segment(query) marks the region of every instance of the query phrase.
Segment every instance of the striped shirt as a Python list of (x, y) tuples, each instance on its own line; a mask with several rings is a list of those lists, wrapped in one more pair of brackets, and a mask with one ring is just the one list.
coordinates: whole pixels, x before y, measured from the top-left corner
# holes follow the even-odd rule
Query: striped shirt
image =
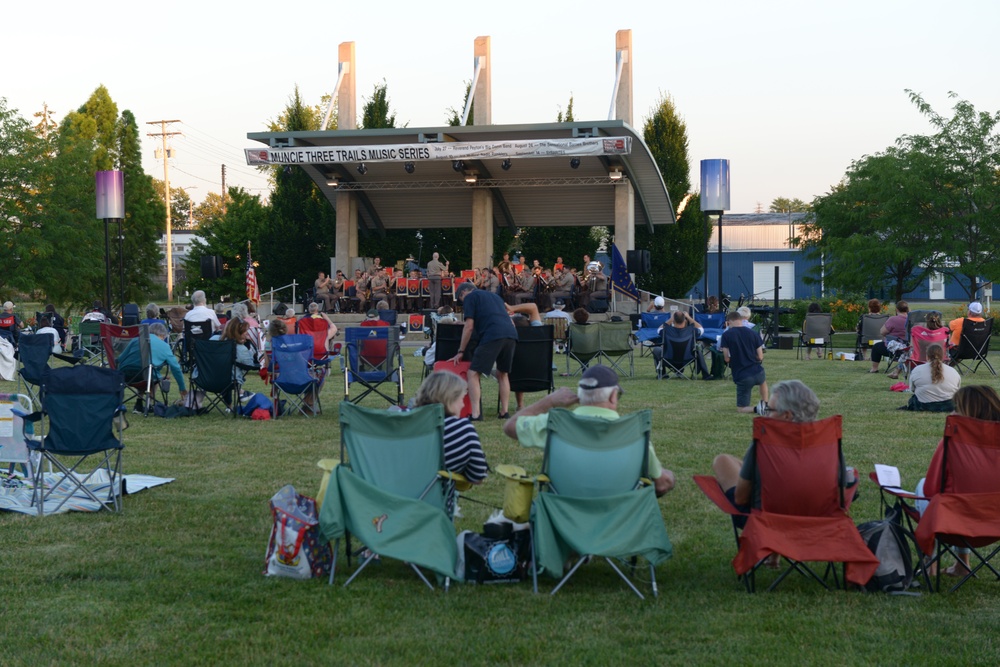
[(488, 473), (487, 462), (477, 433), (473, 424), (466, 418), (450, 416), (445, 418), (444, 429), (444, 450), (445, 468), (450, 471), (462, 474), (471, 482), (476, 483), (483, 481)]

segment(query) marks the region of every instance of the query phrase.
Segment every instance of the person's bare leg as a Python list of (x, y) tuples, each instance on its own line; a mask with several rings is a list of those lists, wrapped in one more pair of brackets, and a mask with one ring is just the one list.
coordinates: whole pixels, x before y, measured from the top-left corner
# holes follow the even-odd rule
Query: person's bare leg
[(742, 466), (742, 461), (732, 455), (726, 454), (720, 454), (713, 459), (712, 467), (714, 475), (723, 491), (735, 487), (739, 477), (739, 473)]
[[(480, 409), (481, 389), (480, 374), (470, 370), (467, 375), (468, 393), (471, 409), (471, 417), (475, 419), (481, 416), (479, 413)], [(508, 384), (508, 392), (509, 390), (509, 382)]]
[[(496, 376), (498, 383), (499, 390), (498, 388), (500, 406), (502, 411), (500, 414), (505, 414), (509, 413), (509, 404), (510, 392), (509, 373), (497, 371)], [(470, 391), (470, 401), (472, 399)]]
[(766, 380), (760, 384), (759, 388), (759, 392), (761, 397), (761, 400), (767, 403), (769, 399), (769, 390)]

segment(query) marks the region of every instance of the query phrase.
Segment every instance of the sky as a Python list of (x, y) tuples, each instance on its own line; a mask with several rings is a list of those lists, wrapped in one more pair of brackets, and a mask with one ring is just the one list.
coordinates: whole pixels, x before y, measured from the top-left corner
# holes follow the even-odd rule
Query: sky
[[(461, 106), (465, 83), (473, 77), (473, 40), (483, 34), (491, 37), (493, 123), (500, 124), (552, 122), (573, 96), (575, 120), (607, 120), (614, 80), (616, 30), (633, 30), (633, 125), (639, 128), (663, 94), (670, 95), (687, 126), (692, 188), (698, 190), (700, 159), (730, 159), (732, 213), (751, 213), (780, 196), (811, 201), (839, 182), (852, 161), (887, 148), (901, 135), (932, 132), (904, 90), (920, 92), (942, 115), (950, 115), (952, 90), (984, 112), (1000, 110), (994, 30), (1000, 22), (1000, 4), (996, 0), (803, 2), (779, 0), (695, 2), (636, 0), (626, 3), (509, 0), (503, 3), (405, 2), (390, 0), (345, 3), (176, 0), (158, 4), (120, 0), (97, 4), (50, 0), (43, 13), (32, 3), (10, 3), (4, 10), (5, 63), (0, 76), (0, 97), (29, 120), (46, 103), (59, 120), (69, 111), (80, 107), (100, 84), (106, 86), (120, 110), (131, 109), (144, 132), (160, 132), (146, 122), (178, 118), (167, 130), (183, 133), (171, 139), (170, 182), (185, 189), (195, 202), (221, 189), (221, 164), (227, 164), (227, 183), (266, 195), (267, 178), (246, 165), (242, 149), (260, 146), (246, 138), (280, 114), (297, 85), (306, 104), (316, 104), (336, 86), (338, 44), (356, 42), (358, 110), (383, 79), (399, 126), (444, 126), (448, 108)], [(153, 157), (160, 138), (143, 137), (144, 167), (152, 176), (163, 179), (163, 162)]]

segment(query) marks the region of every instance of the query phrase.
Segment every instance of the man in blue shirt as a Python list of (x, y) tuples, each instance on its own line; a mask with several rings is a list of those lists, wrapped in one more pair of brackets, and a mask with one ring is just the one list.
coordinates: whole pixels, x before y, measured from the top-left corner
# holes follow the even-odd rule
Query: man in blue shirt
[[(726, 362), (731, 368), (733, 380), (737, 387), (737, 412), (750, 413), (766, 414), (766, 407), (769, 396), (765, 373), (762, 363), (764, 352), (762, 337), (755, 330), (744, 327), (742, 315), (737, 311), (730, 311), (726, 319), (728, 327), (721, 337), (720, 346)], [(754, 386), (759, 386), (761, 400), (757, 406), (750, 406), (751, 392)]]
[(455, 298), (462, 304), (464, 316), (464, 327), (458, 352), (451, 360), (456, 364), (463, 360), (474, 337), (477, 343), (471, 357), (471, 364), (468, 374), (468, 392), (472, 412), (471, 421), (481, 421), (480, 406), (481, 391), (480, 374), (490, 374), (496, 364), (500, 404), (503, 411), (498, 417), (505, 419), (509, 417), (509, 402), (510, 388), (509, 375), (512, 365), (517, 333), (505, 306), (503, 299), (494, 293), (476, 289), (472, 282), (464, 282), (456, 287)]
[[(182, 399), (186, 397), (187, 391), (183, 373), (176, 357), (166, 341), (168, 334), (166, 326), (160, 322), (149, 326), (150, 340), (150, 357), (153, 368), (153, 383), (160, 382), (159, 370), (166, 364), (169, 368), (176, 381)], [(117, 360), (118, 368), (124, 373), (126, 381), (130, 383), (132, 379), (142, 374), (144, 370), (141, 366), (139, 342), (137, 337), (129, 342)], [(141, 412), (142, 399), (141, 395), (136, 404), (136, 411)]]

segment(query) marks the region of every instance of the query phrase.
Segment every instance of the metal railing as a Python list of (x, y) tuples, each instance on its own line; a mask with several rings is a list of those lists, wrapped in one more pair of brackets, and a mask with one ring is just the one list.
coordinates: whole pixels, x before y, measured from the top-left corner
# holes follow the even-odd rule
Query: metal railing
[[(261, 298), (260, 303), (268, 302), (270, 312), (274, 313), (275, 294), (290, 287), (292, 290), (292, 297), (291, 302), (293, 309), (297, 303), (296, 290), (299, 284), (293, 279), (292, 283), (276, 288), (272, 287), (269, 291), (261, 293)], [(234, 303), (249, 303), (250, 299), (248, 298)], [(285, 316), (282, 312), (281, 316)]]

